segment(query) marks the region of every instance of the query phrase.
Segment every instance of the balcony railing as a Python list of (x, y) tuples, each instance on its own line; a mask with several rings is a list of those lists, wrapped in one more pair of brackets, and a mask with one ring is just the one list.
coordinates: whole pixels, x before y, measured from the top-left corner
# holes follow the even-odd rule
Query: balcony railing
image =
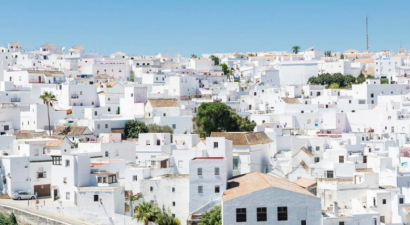
[(11, 102), (19, 102), (22, 100), (19, 98), (11, 98)]

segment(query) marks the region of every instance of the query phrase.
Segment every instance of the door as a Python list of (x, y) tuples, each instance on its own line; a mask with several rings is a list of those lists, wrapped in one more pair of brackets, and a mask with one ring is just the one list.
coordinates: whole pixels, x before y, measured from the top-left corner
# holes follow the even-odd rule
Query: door
[(51, 194), (51, 185), (49, 184), (45, 184), (43, 185), (34, 185), (34, 194), (37, 193), (37, 197), (49, 197)]
[(41, 76), (38, 76), (38, 83), (41, 83)]

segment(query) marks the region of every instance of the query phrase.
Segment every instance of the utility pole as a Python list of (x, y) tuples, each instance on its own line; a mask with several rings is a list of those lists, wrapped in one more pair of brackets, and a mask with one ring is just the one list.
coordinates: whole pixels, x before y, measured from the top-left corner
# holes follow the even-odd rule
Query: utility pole
[(369, 43), (368, 40), (369, 42), (368, 37), (368, 16), (366, 13), (366, 49), (368, 53), (369, 49)]

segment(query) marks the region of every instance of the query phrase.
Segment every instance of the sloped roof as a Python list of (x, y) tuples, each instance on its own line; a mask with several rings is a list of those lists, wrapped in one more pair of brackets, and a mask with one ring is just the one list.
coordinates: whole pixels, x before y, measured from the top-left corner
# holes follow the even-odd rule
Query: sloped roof
[(300, 104), (300, 101), (296, 98), (281, 98), (283, 102), (287, 103), (288, 104)]
[(32, 139), (42, 137), (46, 135), (47, 135), (47, 133), (46, 131), (40, 132), (36, 132), (33, 130), (21, 130), (16, 133), (13, 134), (16, 136), (16, 139)]
[(151, 105), (153, 108), (166, 107), (179, 107), (181, 106), (177, 103), (177, 99), (149, 99), (148, 101)]
[(106, 74), (100, 74), (96, 76), (95, 75), (94, 79), (112, 79), (113, 77)]
[(48, 47), (51, 48), (49, 47), (53, 48), (57, 46), (56, 45), (49, 43), (43, 45), (40, 47)]
[(313, 180), (305, 178), (301, 178), (293, 182), (296, 184), (304, 188), (310, 187), (311, 186), (317, 183), (316, 180)]
[(39, 70), (28, 70), (27, 72), (30, 74), (43, 74), (48, 77), (50, 77), (54, 74), (65, 74), (61, 71), (55, 71)]
[(77, 136), (81, 135), (86, 131), (87, 127), (85, 126), (71, 126), (67, 127), (63, 126), (59, 126), (54, 130), (53, 135), (58, 135), (73, 136)]
[(212, 132), (210, 137), (224, 137), (227, 139), (232, 141), (234, 146), (235, 145), (249, 145), (264, 144), (272, 142), (272, 140), (264, 133), (266, 132)]
[(289, 191), (307, 195), (314, 196), (314, 195), (305, 189), (296, 184), (280, 178), (275, 176), (258, 172), (252, 172), (247, 174), (239, 176), (228, 181), (228, 189), (224, 192), (222, 197), (223, 201), (227, 201), (243, 196), (259, 191), (273, 187), (283, 189)]
[(64, 138), (63, 140), (55, 140), (49, 141), (46, 143), (46, 147), (57, 147), (61, 146), (64, 142)]
[(314, 156), (309, 150), (304, 147), (300, 148), (292, 157), (293, 157), (299, 153), (301, 151), (305, 153), (309, 156), (311, 157)]

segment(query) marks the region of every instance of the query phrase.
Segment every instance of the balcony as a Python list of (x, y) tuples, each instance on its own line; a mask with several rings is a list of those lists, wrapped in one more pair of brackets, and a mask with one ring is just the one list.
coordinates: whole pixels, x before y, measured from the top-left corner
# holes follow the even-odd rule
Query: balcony
[(78, 99), (79, 97), (79, 95), (77, 94), (72, 94), (71, 97), (71, 99)]
[(19, 102), (22, 100), (19, 98), (11, 98), (11, 102)]

